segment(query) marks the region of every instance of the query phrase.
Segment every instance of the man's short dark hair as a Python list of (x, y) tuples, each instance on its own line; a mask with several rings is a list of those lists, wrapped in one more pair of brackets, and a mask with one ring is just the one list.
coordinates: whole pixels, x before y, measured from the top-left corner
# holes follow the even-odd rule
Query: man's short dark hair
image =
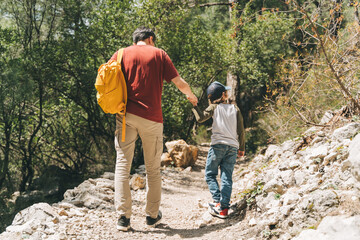
[(133, 42), (136, 43), (139, 41), (142, 41), (150, 37), (151, 35), (153, 38), (153, 42), (155, 42), (156, 38), (155, 33), (150, 28), (144, 27), (138, 27), (133, 33)]

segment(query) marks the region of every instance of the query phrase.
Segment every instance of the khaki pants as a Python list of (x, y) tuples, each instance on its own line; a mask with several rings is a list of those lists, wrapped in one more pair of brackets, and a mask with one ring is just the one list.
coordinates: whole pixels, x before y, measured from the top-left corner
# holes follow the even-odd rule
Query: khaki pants
[(160, 172), (161, 158), (163, 147), (163, 124), (148, 120), (133, 114), (127, 113), (126, 116), (126, 133), (125, 142), (121, 142), (122, 124), (122, 117), (119, 115), (116, 116), (115, 147), (117, 153), (115, 171), (115, 206), (118, 216), (122, 216), (124, 215), (128, 218), (130, 218), (132, 205), (131, 194), (129, 183), (129, 178), (131, 166), (134, 154), (135, 143), (139, 135), (141, 137), (142, 143), (147, 180), (147, 191), (146, 214), (153, 218), (157, 217), (160, 205), (161, 197), (161, 176)]

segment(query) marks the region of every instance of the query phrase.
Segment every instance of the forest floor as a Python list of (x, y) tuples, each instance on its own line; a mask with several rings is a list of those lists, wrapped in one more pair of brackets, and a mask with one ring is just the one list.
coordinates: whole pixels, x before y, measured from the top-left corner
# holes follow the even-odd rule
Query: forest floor
[[(133, 194), (133, 214), (131, 218), (131, 228), (128, 232), (124, 232), (116, 230), (116, 225), (117, 219), (115, 214), (104, 213), (101, 223), (102, 227), (101, 234), (98, 239), (240, 239), (238, 233), (244, 230), (241, 221), (244, 217), (239, 214), (233, 213), (226, 219), (211, 217), (205, 226), (200, 228), (198, 222), (202, 220), (204, 214), (208, 211), (207, 204), (212, 200), (204, 178), (204, 173), (206, 158), (209, 147), (200, 146), (198, 159), (192, 169), (192, 171), (180, 171), (168, 168), (162, 172), (162, 200), (160, 208), (162, 212), (163, 216), (161, 223), (154, 228), (149, 228), (145, 222), (146, 215), (144, 210), (145, 206), (145, 190), (138, 191)], [(244, 167), (245, 163), (238, 160), (235, 167), (234, 173), (240, 168)]]

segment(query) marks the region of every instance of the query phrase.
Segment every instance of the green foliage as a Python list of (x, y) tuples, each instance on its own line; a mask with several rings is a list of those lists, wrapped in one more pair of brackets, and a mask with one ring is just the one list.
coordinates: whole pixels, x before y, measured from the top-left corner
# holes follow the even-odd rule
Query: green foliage
[(268, 11), (263, 11), (262, 14), (257, 14), (245, 17), (251, 18), (252, 21), (241, 23), (237, 32), (237, 36), (238, 46), (237, 53), (234, 58), (236, 61), (236, 69), (239, 75), (241, 87), (242, 91), (252, 91), (256, 93), (256, 90), (266, 88), (266, 86), (271, 86), (275, 85), (275, 81), (277, 65), (281, 62), (281, 59), (291, 54), (291, 50), (287, 42), (287, 40), (293, 29), (293, 23), (289, 20), (287, 20), (284, 14)]
[(277, 193), (276, 193), (274, 197), (277, 201), (278, 200), (281, 198), (281, 194)]
[(256, 196), (263, 193), (263, 191), (264, 183), (260, 182), (259, 181), (253, 189), (248, 189), (240, 193), (239, 194), (239, 198), (243, 199), (244, 198), (245, 198), (248, 206), (250, 206), (254, 203), (255, 199)]
[[(224, 77), (226, 72), (219, 74), (227, 65), (224, 56), (228, 56), (226, 47), (229, 40), (226, 32), (221, 29), (230, 22), (220, 23), (219, 19), (226, 19), (222, 15), (227, 9), (215, 10), (193, 8), (182, 1), (163, 0), (159, 1), (115, 2), (110, 0), (81, 2), (70, 0), (57, 1), (45, 0), (23, 5), (18, 2), (7, 1), (8, 4), (1, 4), (1, 13), (12, 27), (2, 28), (0, 37), (1, 45), (1, 89), (2, 112), (1, 135), (1, 159), (8, 159), (8, 165), (3, 172), (5, 175), (12, 171), (13, 178), (6, 180), (17, 189), (25, 190), (31, 187), (33, 178), (37, 176), (48, 166), (53, 164), (85, 176), (112, 169), (115, 156), (113, 146), (114, 118), (103, 113), (96, 102), (94, 83), (97, 69), (101, 63), (106, 62), (118, 48), (132, 45), (131, 32), (140, 25), (147, 25), (155, 29), (158, 39), (157, 46), (167, 51), (182, 77), (188, 81), (200, 97), (208, 84), (216, 76)], [(173, 84), (165, 84), (163, 97), (164, 133), (167, 141), (179, 138), (187, 139), (192, 128), (193, 118), (190, 105), (183, 94), (178, 91)], [(141, 155), (140, 144), (136, 152)], [(215, 19), (219, 21), (215, 24), (211, 21)]]
[(194, 141), (197, 143), (195, 144), (208, 143), (211, 141), (211, 131), (209, 131), (207, 126), (203, 125), (199, 125), (197, 129), (197, 133), (194, 137)]

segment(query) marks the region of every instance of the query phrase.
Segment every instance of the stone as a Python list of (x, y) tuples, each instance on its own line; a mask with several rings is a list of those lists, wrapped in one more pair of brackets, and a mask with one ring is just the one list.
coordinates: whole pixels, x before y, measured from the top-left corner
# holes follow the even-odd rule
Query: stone
[(63, 209), (59, 211), (59, 215), (62, 216), (69, 216), (69, 215), (66, 210)]
[(197, 159), (198, 155), (198, 148), (195, 146), (189, 145), (183, 140), (177, 140), (165, 143), (166, 147), (168, 151), (167, 155), (166, 153), (162, 154), (161, 161), (161, 165), (163, 166), (167, 166), (172, 165), (176, 167), (186, 168), (186, 167), (194, 165)]
[(138, 174), (134, 174), (131, 179), (130, 182), (131, 189), (135, 190), (144, 189), (145, 187), (146, 182), (144, 177), (143, 177)]
[(170, 166), (170, 165), (174, 166), (175, 162), (174, 161), (171, 157), (169, 153), (166, 152), (162, 154), (161, 157), (161, 166)]
[(297, 192), (293, 191), (289, 191), (285, 193), (281, 198), (281, 202), (282, 202), (284, 206), (291, 205), (297, 202), (300, 198), (299, 194)]
[(322, 137), (318, 136), (316, 137), (311, 141), (310, 145), (314, 145), (314, 144), (322, 141), (325, 139)]
[(266, 183), (263, 188), (263, 191), (268, 192), (273, 192), (281, 194), (284, 192), (284, 184), (280, 178), (276, 179), (273, 179)]
[(195, 223), (198, 228), (201, 228), (206, 226), (211, 222), (213, 218), (211, 214), (207, 211), (202, 215), (201, 219), (196, 221), (196, 223)]
[(310, 229), (302, 231), (299, 236), (292, 239), (294, 240), (303, 240), (316, 239), (337, 240), (341, 239), (352, 240), (358, 240), (360, 235), (360, 215), (351, 217), (341, 216), (328, 216), (323, 219), (319, 225), (316, 230)]
[(31, 235), (39, 226), (43, 226), (44, 223), (53, 223), (54, 218), (55, 219), (60, 217), (55, 210), (49, 204), (45, 203), (37, 203), (19, 212), (15, 217), (12, 223), (12, 225), (6, 228), (6, 232), (19, 232), (26, 233)]
[(67, 190), (64, 194), (64, 198), (63, 202), (72, 204), (78, 207), (86, 207), (90, 209), (113, 209), (113, 190), (106, 188), (100, 188), (96, 186), (98, 183), (104, 181), (101, 179), (94, 179), (96, 180), (90, 178), (82, 183), (76, 188)]
[(271, 168), (273, 169), (269, 169), (264, 173), (264, 177), (261, 179), (266, 183), (272, 181), (273, 179), (278, 177), (279, 175), (280, 177), (281, 172), (280, 170), (276, 168)]
[(303, 164), (299, 161), (291, 161), (289, 165), (290, 169), (292, 169), (292, 170), (296, 168), (297, 168)]
[(96, 187), (103, 188), (107, 188), (112, 190), (113, 192), (114, 190), (114, 180), (103, 179), (101, 178), (99, 179), (97, 179), (96, 183)]
[(332, 208), (338, 205), (339, 203), (339, 199), (337, 195), (333, 190), (327, 189), (325, 190), (317, 190), (313, 192), (311, 192), (307, 195), (301, 198), (299, 205), (300, 207), (304, 212), (309, 211), (317, 212), (320, 216), (324, 216)]
[(280, 202), (277, 198), (276, 200), (276, 193), (272, 192), (269, 192), (269, 193), (264, 196), (265, 195), (260, 195), (256, 196), (256, 202), (258, 207), (263, 211), (267, 211), (273, 208), (279, 207), (280, 206)]
[(287, 171), (282, 171), (280, 174), (280, 176), (282, 180), (285, 185), (285, 186), (290, 187), (294, 185), (295, 185), (295, 183), (294, 172), (291, 170), (285, 170)]
[(332, 111), (326, 111), (322, 118), (321, 119), (319, 124), (323, 125), (328, 123), (333, 117), (334, 115)]
[(360, 181), (360, 134), (357, 134), (355, 138), (352, 141), (349, 147), (349, 155), (348, 160), (350, 164), (351, 162), (351, 167), (352, 173), (357, 180)]
[(116, 175), (112, 172), (104, 172), (101, 176), (101, 178), (112, 180), (114, 180), (115, 176)]
[(280, 147), (276, 145), (269, 145), (265, 153), (265, 157), (268, 159), (269, 159), (273, 157), (277, 154), (278, 150), (280, 153)]
[(331, 153), (325, 157), (324, 156), (323, 165), (327, 166), (325, 165), (327, 165), (331, 162), (335, 160), (336, 160), (336, 158), (338, 154), (337, 152), (333, 152)]
[(256, 225), (257, 223), (256, 219), (255, 218), (251, 218), (249, 222), (249, 226), (251, 226), (251, 227)]
[(301, 186), (306, 180), (306, 175), (304, 171), (300, 170), (296, 171), (295, 170), (294, 176), (295, 180), (295, 184), (299, 186)]
[(345, 139), (349, 139), (355, 136), (360, 130), (360, 123), (353, 122), (355, 123), (350, 123), (342, 127), (335, 130), (334, 131), (332, 135), (332, 139), (339, 141), (341, 141)]
[(285, 216), (289, 216), (290, 213), (293, 208), (293, 206), (289, 206), (291, 205), (287, 206), (284, 206), (280, 207), (280, 211), (282, 215), (283, 214)]
[(319, 158), (322, 159), (326, 156), (328, 155), (328, 146), (323, 144), (316, 147), (313, 147), (307, 150), (309, 151), (306, 152), (310, 152), (307, 157), (310, 159), (315, 159)]

